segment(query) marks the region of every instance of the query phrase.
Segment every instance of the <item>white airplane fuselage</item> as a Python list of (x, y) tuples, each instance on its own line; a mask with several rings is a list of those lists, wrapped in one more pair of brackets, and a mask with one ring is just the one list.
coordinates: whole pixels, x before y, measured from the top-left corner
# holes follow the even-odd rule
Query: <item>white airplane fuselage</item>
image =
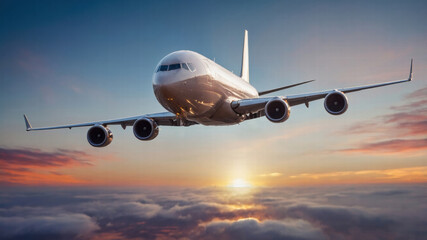
[(243, 116), (238, 114), (232, 109), (230, 104), (234, 100), (243, 99), (258, 98), (258, 91), (248, 82), (211, 60), (196, 52), (183, 50), (174, 52), (169, 54), (162, 59), (157, 66), (153, 78), (153, 87), (155, 96), (161, 105), (166, 109), (184, 120), (190, 120), (205, 125), (226, 125), (237, 124), (244, 120)]

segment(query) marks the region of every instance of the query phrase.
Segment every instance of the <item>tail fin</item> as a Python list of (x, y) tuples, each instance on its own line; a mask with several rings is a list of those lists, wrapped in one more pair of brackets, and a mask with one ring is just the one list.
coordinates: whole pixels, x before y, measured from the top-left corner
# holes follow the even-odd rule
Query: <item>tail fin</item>
[(241, 78), (246, 81), (249, 82), (249, 62), (248, 43), (248, 32), (249, 31), (245, 30), (244, 42), (243, 47), (242, 61), (241, 74)]

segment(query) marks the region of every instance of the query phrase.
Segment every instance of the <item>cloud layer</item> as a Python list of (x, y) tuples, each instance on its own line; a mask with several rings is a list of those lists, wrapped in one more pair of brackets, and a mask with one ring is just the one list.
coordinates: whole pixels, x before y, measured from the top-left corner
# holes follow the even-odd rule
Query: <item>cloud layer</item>
[(208, 239), (379, 239), (423, 239), (427, 232), (427, 204), (424, 200), (427, 196), (427, 189), (425, 185), (408, 185), (394, 186), (388, 185), (366, 186), (353, 185), (344, 187), (316, 187), (249, 189), (226, 188), (192, 189), (70, 189), (41, 188), (36, 190), (20, 189), (7, 189), (0, 193), (0, 239), (20, 239), (30, 237), (34, 239), (50, 238), (55, 239)]

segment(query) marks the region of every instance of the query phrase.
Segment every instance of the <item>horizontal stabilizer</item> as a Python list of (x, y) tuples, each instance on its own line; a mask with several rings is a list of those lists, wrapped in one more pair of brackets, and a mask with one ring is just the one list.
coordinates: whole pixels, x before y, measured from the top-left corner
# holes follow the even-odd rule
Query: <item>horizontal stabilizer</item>
[(307, 81), (295, 84), (289, 85), (282, 87), (269, 90), (260, 92), (258, 94), (259, 96), (268, 94), (274, 92), (290, 88), (304, 84), (315, 81), (316, 80), (310, 80), (308, 81)]

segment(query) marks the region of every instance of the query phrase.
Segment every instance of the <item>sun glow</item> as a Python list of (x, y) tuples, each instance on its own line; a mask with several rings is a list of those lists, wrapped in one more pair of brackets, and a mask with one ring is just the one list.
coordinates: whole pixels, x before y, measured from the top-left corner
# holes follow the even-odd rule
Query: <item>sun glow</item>
[(242, 179), (235, 179), (230, 183), (232, 184), (228, 185), (229, 187), (238, 188), (247, 188), (252, 187), (252, 185), (246, 181)]

